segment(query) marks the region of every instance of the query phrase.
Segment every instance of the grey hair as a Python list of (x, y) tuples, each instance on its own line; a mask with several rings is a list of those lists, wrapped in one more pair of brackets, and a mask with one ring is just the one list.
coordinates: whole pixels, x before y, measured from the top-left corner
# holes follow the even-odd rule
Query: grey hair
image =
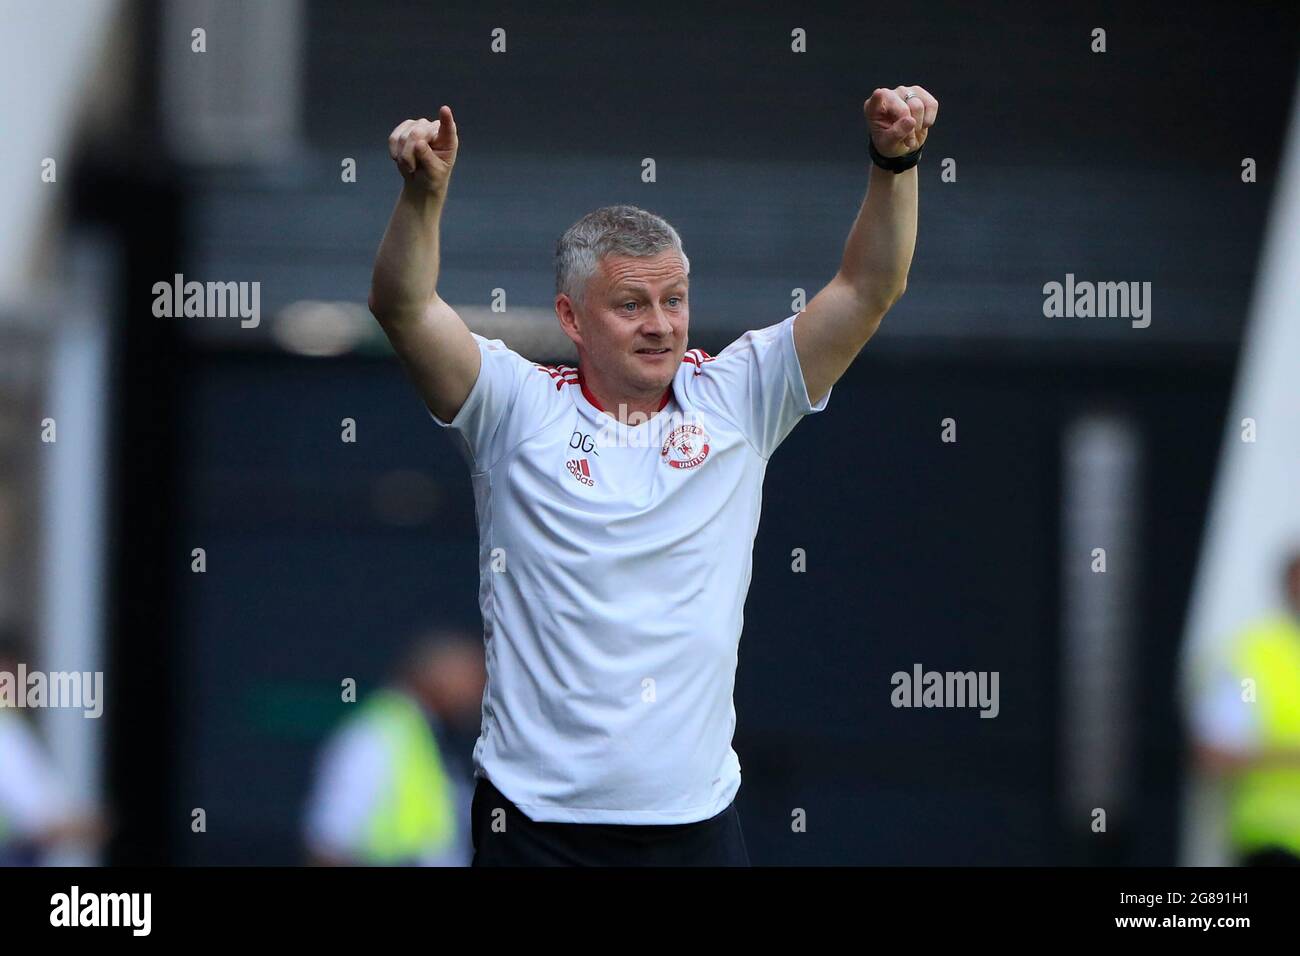
[(567, 229), (557, 242), (555, 256), (556, 291), (567, 295), (577, 303), (584, 303), (587, 283), (597, 271), (599, 261), (609, 255), (651, 258), (671, 249), (681, 256), (687, 275), (690, 270), (689, 260), (683, 250), (679, 234), (665, 219), (634, 206), (624, 204), (603, 207), (587, 214)]

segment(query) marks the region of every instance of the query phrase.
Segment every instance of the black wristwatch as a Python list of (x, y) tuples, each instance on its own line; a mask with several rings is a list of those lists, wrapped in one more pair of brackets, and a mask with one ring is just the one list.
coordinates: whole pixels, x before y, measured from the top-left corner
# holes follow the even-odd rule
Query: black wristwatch
[(894, 157), (887, 157), (877, 151), (872, 137), (868, 136), (869, 151), (872, 161), (881, 168), (896, 174), (912, 168), (917, 165), (921, 157), (923, 146), (909, 153)]

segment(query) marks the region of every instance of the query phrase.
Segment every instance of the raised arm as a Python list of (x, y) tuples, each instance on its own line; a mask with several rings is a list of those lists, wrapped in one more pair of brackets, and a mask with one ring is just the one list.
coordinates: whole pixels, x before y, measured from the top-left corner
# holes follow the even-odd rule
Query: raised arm
[(389, 138), (389, 151), (405, 181), (378, 251), (373, 270), (369, 306), (416, 385), (428, 408), (443, 421), (451, 422), (467, 398), (479, 374), (480, 356), (478, 347), (461, 318), (438, 294), (440, 220), (459, 143), (451, 108), (442, 105), (438, 120), (408, 120), (397, 126)]
[[(794, 323), (795, 342), (810, 401), (816, 404), (840, 378), (905, 289), (915, 244), (917, 221), (917, 172), (915, 167), (896, 174), (872, 164), (867, 194), (847, 239), (838, 273), (810, 302)], [(921, 87), (915, 86), (876, 90), (864, 104), (869, 131), (878, 152), (887, 157), (901, 156), (922, 147), (937, 115), (938, 101)], [(918, 94), (903, 101), (909, 90)]]

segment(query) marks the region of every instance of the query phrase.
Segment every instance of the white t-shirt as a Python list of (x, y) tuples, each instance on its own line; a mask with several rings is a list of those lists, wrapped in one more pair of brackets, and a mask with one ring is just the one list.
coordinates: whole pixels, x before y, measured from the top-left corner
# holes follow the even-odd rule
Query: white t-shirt
[(32, 838), (72, 816), (77, 808), (68, 788), (57, 772), (30, 725), (16, 713), (0, 710), (0, 822), (0, 844)]
[(695, 822), (723, 811), (740, 787), (739, 761), (731, 746), (735, 722), (732, 694), (767, 460), (803, 415), (824, 409), (810, 404), (796, 353), (791, 316), (777, 325), (744, 334), (715, 358), (695, 349), (686, 354), (661, 412), (642, 425), (624, 426), (595, 406), (576, 368), (537, 366), (495, 341), (475, 335), (482, 357), (481, 373), (462, 408), (450, 424), (471, 467), (480, 537), (480, 605), (483, 616), (487, 671), (481, 732), (474, 751), (475, 768), (534, 821), (639, 824)]
[(1260, 739), (1256, 705), (1242, 700), (1242, 689), (1238, 675), (1222, 670), (1197, 697), (1192, 710), (1191, 721), (1194, 734), (1199, 741), (1226, 750), (1246, 750), (1258, 745)]

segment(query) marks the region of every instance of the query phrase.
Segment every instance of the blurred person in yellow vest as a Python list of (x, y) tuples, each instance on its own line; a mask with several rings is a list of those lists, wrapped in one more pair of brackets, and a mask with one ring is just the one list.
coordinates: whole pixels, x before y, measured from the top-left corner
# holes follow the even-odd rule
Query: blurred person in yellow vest
[[(39, 866), (50, 851), (71, 844), (96, 846), (107, 837), (106, 823), (94, 809), (78, 798), (73, 787), (61, 776), (31, 721), (31, 711), (13, 706), (7, 693), (0, 696), (0, 866)], [(0, 681), (12, 688), (19, 672), (19, 664), (28, 660), (23, 643), (16, 628), (6, 626), (0, 633)]]
[(1286, 609), (1252, 622), (1233, 640), (1219, 677), (1195, 705), (1193, 716), (1196, 757), (1201, 769), (1224, 778), (1228, 788), (1228, 831), (1235, 860), (1242, 865), (1300, 865), (1300, 554), (1298, 550), (1286, 561), (1282, 577)]
[(377, 865), (468, 866), (472, 856), (469, 823), (473, 789), (472, 770), (458, 743), (460, 731), (477, 733), (484, 682), (482, 643), (463, 633), (440, 630), (427, 633), (411, 645), (392, 683), (371, 693), (359, 692), (357, 708), (327, 740), (319, 758), (305, 816), (304, 836), (310, 861), (318, 865)]

